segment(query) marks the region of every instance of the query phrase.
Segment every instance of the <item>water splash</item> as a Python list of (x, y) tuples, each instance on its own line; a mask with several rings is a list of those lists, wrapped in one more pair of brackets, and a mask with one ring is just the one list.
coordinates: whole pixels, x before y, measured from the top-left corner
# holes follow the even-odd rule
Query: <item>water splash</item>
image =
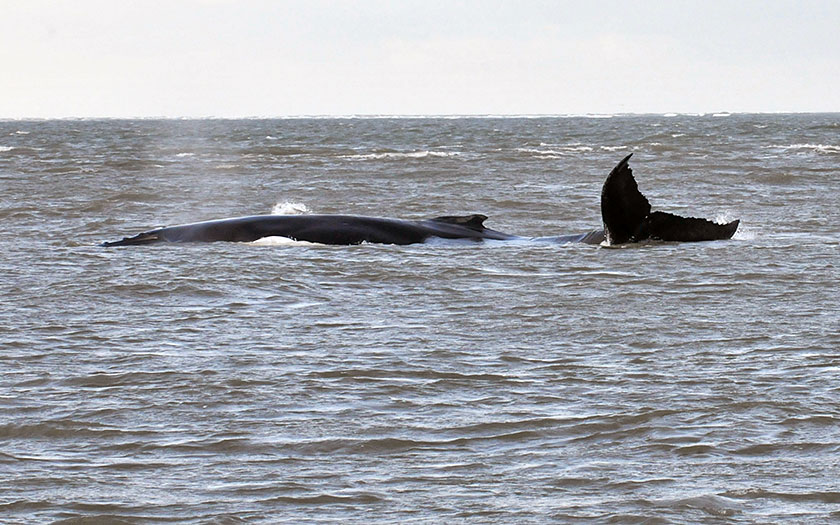
[(272, 208), (271, 213), (273, 215), (301, 215), (310, 214), (311, 210), (303, 203), (285, 201), (276, 203)]
[(254, 246), (314, 246), (318, 244), (306, 241), (302, 241), (280, 236), (268, 236), (256, 240), (247, 244)]

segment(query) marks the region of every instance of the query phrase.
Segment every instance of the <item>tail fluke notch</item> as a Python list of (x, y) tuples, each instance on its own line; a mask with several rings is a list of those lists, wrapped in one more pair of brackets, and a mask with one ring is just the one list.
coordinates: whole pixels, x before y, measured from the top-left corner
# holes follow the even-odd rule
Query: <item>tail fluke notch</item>
[(608, 244), (613, 245), (641, 241), (647, 239), (688, 242), (729, 239), (734, 235), (739, 225), (739, 219), (725, 224), (718, 224), (706, 219), (691, 217), (687, 218), (664, 212), (651, 212), (651, 207), (647, 199), (639, 190), (629, 165), (631, 153), (616, 165), (607, 177), (602, 189), (601, 208), (606, 240)]

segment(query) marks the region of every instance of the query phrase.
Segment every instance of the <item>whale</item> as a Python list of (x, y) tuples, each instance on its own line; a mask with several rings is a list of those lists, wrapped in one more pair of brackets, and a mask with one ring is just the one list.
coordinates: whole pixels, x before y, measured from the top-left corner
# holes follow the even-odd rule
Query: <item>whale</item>
[(413, 220), (337, 214), (259, 215), (211, 220), (148, 230), (120, 240), (104, 242), (100, 246), (112, 247), (167, 243), (215, 242), (252, 242), (269, 237), (282, 237), (294, 240), (329, 245), (354, 245), (364, 243), (403, 245), (427, 242), (432, 239), (483, 241), (488, 240), (504, 241), (525, 240), (563, 244), (568, 243), (619, 245), (647, 241), (691, 242), (730, 239), (738, 229), (739, 219), (722, 225), (702, 218), (684, 217), (665, 212), (652, 211), (648, 200), (639, 190), (629, 164), (632, 153), (621, 160), (610, 172), (602, 187), (601, 196), (602, 228), (578, 234), (541, 237), (525, 237), (506, 233), (485, 227), (486, 215), (478, 214), (443, 216), (429, 219)]
[(653, 211), (648, 200), (640, 191), (629, 164), (632, 153), (625, 157), (612, 169), (603, 185), (601, 195), (601, 211), (604, 228), (605, 244), (616, 245), (639, 242), (647, 240), (673, 242), (693, 242), (730, 239), (736, 232), (740, 223), (739, 219), (721, 224), (703, 218), (683, 217), (667, 212)]

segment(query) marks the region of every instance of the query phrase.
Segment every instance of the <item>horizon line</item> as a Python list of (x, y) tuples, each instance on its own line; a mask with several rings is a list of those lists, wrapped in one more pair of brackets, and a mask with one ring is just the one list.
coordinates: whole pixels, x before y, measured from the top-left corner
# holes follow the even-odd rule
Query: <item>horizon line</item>
[(734, 115), (801, 115), (838, 114), (840, 111), (722, 111), (692, 112), (625, 112), (603, 113), (482, 113), (405, 114), (371, 113), (347, 114), (313, 114), (222, 116), (209, 115), (203, 116), (60, 116), (41, 117), (35, 116), (9, 117), (0, 116), (2, 122), (16, 121), (87, 120), (282, 120), (305, 119), (424, 119), (488, 119), (497, 118), (501, 119), (512, 118), (608, 118), (630, 116), (648, 116), (671, 117), (683, 116), (706, 117), (726, 117)]

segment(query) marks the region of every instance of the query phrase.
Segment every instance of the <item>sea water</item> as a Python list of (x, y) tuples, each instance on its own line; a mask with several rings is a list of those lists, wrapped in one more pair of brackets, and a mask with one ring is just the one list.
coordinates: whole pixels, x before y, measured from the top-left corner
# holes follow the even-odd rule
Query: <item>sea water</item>
[[(764, 115), (759, 114), (517, 118), (383, 118), (239, 120), (61, 120), (0, 122), (0, 517), (2, 523), (347, 523), (779, 523), (827, 523), (840, 518), (840, 207), (840, 114)], [(610, 168), (631, 151), (635, 177), (654, 209), (742, 224), (733, 240), (701, 243), (647, 243), (617, 247), (511, 242), (336, 246), (289, 242), (173, 244), (105, 249), (97, 244), (164, 225), (259, 213), (344, 213), (415, 219), (482, 212), (489, 228), (529, 237), (582, 233), (600, 227), (599, 190)]]

